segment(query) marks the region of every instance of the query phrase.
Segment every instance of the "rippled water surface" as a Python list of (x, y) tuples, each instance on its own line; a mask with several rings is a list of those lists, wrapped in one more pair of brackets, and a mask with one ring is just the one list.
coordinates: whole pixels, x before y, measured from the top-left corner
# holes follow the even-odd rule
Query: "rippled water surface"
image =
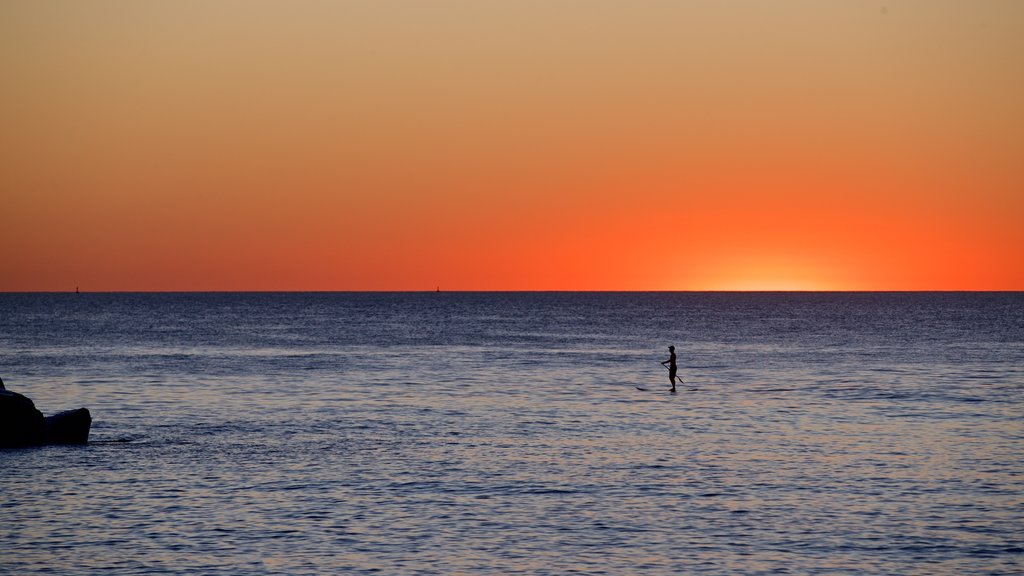
[[(670, 574), (1005, 574), (1024, 573), (1024, 294), (699, 294), (425, 294), (0, 294), (0, 373), (9, 389), (29, 395), (45, 414), (86, 405), (94, 416), (91, 445), (0, 451), (0, 573), (406, 574), (513, 573)], [(662, 361), (675, 343), (686, 386), (671, 396)]]

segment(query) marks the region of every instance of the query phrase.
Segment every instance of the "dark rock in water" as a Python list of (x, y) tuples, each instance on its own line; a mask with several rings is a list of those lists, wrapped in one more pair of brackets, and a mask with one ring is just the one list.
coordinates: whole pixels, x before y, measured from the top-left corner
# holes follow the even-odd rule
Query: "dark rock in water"
[(0, 380), (0, 448), (35, 446), (45, 444), (87, 444), (91, 421), (91, 416), (88, 410), (83, 408), (61, 412), (49, 417), (44, 418), (31, 399), (23, 395), (3, 389)]
[(44, 437), (44, 418), (40, 411), (36, 409), (32, 400), (20, 394), (5, 390), (0, 390), (0, 448), (27, 446), (42, 444)]
[(80, 408), (75, 410), (64, 411), (44, 418), (44, 442), (48, 444), (84, 444), (88, 442), (88, 437), (91, 424), (91, 416), (87, 408)]

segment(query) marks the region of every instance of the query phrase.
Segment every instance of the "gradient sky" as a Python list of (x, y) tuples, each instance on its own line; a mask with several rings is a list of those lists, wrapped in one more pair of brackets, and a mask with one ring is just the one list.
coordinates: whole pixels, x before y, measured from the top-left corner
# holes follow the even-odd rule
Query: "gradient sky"
[(828, 1), (811, 0), (513, 1), (92, 1), (4, 0), (0, 10), (0, 290), (433, 290), (684, 290), (729, 289), (1024, 290), (1024, 1)]

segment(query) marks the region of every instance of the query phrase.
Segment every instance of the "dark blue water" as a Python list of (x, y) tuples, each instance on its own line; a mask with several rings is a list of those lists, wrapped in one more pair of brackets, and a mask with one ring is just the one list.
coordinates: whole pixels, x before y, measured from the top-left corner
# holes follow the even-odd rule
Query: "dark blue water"
[[(95, 417), (91, 445), (0, 451), (0, 573), (408, 574), (513, 573), (666, 574), (1003, 574), (1024, 572), (1024, 293), (459, 293), (361, 294), (0, 294), (0, 373), (9, 388), (31, 396), (44, 414), (86, 405)], [(685, 386), (672, 396), (662, 361), (675, 343)]]

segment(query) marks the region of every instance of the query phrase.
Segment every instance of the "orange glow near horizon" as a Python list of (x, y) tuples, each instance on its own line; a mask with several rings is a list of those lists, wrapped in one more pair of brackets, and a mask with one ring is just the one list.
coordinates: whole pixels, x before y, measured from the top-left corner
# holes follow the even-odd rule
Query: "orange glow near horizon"
[(892, 1), (885, 8), (852, 2), (507, 3), (469, 1), (170, 3), (145, 0), (94, 3), (42, 0), (0, 4), (0, 215), (0, 291), (407, 290), (722, 290), (1024, 290), (1024, 28), (1024, 2)]

